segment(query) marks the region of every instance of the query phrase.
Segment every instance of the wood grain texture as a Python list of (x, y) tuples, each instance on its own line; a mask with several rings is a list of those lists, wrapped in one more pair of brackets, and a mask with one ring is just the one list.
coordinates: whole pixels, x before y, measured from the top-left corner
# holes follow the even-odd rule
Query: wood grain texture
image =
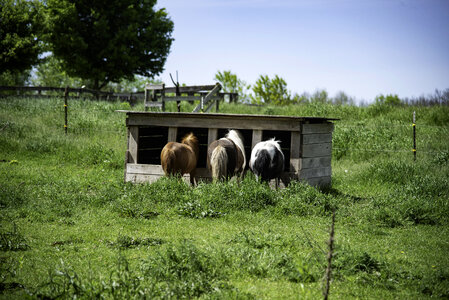
[(137, 163), (138, 159), (138, 149), (139, 137), (138, 132), (139, 134), (139, 128), (136, 126), (129, 126), (128, 129), (128, 162), (131, 163)]
[[(320, 123), (316, 124), (302, 124), (302, 134), (311, 134), (326, 133), (330, 133), (333, 131), (333, 127), (334, 127), (333, 123)], [(331, 120), (333, 119), (328, 119)]]
[(314, 144), (302, 145), (302, 151), (301, 155), (303, 158), (314, 157), (331, 156), (332, 152), (332, 143), (324, 143), (320, 144)]

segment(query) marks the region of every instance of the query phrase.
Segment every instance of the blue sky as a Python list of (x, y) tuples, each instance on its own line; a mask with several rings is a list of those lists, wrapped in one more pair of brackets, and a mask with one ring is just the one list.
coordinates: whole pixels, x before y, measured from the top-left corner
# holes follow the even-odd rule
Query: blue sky
[(169, 74), (178, 71), (179, 81), (190, 85), (213, 84), (217, 70), (229, 70), (251, 85), (263, 74), (273, 78), (276, 74), (285, 79), (292, 93), (314, 92), (319, 89), (325, 89), (332, 98), (340, 90), (360, 101), (370, 102), (379, 94), (395, 93), (402, 97), (411, 97), (430, 94), (436, 89), (449, 89), (449, 0), (267, 0), (159, 0), (156, 7), (165, 7), (175, 26), (173, 36), (175, 40), (165, 66), (165, 71), (159, 76), (167, 85), (172, 86)]

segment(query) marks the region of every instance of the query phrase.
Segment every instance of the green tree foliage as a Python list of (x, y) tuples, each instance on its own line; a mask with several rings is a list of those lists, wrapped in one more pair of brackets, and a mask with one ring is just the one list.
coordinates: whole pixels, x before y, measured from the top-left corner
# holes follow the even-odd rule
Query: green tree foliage
[(75, 87), (79, 87), (86, 84), (80, 78), (74, 77), (70, 77), (64, 70), (60, 60), (59, 60), (52, 55), (45, 57), (39, 65), (37, 65), (33, 78), (31, 78), (31, 83), (35, 86), (65, 87), (66, 86)]
[(400, 98), (395, 94), (389, 94), (385, 95), (381, 94), (377, 96), (375, 100), (376, 104), (383, 105), (399, 105), (402, 103)]
[(329, 100), (328, 92), (325, 90), (316, 90), (310, 98), (310, 102), (325, 103), (331, 102), (330, 98)]
[(272, 79), (269, 78), (268, 75), (260, 75), (253, 87), (254, 97), (252, 94), (250, 97), (254, 103), (262, 103), (280, 105), (285, 105), (294, 101), (294, 98), (292, 101), (290, 90), (289, 92), (287, 88), (287, 84), (285, 80), (277, 75)]
[(339, 91), (333, 99), (333, 104), (342, 105), (354, 105), (354, 99), (342, 91)]
[(37, 63), (39, 59), (39, 55), (42, 51), (42, 44), (39, 38), (42, 28), (43, 21), (41, 8), (42, 6), (40, 1), (8, 0), (0, 0), (0, 77), (3, 82), (13, 84), (22, 83), (27, 76), (31, 67)]
[(170, 49), (173, 40), (171, 36), (174, 26), (164, 9), (155, 10), (156, 0), (113, 0), (109, 1), (91, 0), (47, 0), (48, 24), (46, 38), (55, 57), (62, 61), (63, 68), (70, 76), (77, 77), (94, 82), (90, 87), (97, 89), (103, 88), (110, 82), (118, 82), (123, 78), (132, 80), (137, 75), (152, 77), (161, 73)]
[(215, 75), (215, 80), (219, 82), (222, 85), (223, 91), (233, 93), (238, 93), (240, 102), (245, 102), (249, 99), (246, 92), (251, 86), (244, 81), (238, 78), (237, 75), (225, 70), (224, 72), (218, 71)]
[[(35, 86), (40, 86), (63, 87), (67, 86), (72, 87), (91, 86), (93, 85), (92, 81), (82, 79), (78, 77), (72, 77), (67, 74), (63, 68), (61, 61), (56, 58), (51, 54), (43, 59), (41, 63), (37, 66), (34, 75), (31, 79), (31, 84)], [(160, 80), (155, 80), (142, 76), (136, 75), (131, 79), (122, 79), (117, 83), (110, 82), (104, 88), (104, 90), (116, 92), (131, 92), (142, 91), (147, 83), (151, 82), (156, 83), (160, 83)]]
[(145, 85), (150, 83), (153, 84), (162, 84), (162, 81), (159, 79), (153, 79), (146, 77), (141, 76), (139, 75), (135, 75), (131, 80), (125, 79), (123, 79), (116, 83), (109, 83), (107, 87), (107, 90), (115, 92), (133, 92), (142, 91), (145, 89)]

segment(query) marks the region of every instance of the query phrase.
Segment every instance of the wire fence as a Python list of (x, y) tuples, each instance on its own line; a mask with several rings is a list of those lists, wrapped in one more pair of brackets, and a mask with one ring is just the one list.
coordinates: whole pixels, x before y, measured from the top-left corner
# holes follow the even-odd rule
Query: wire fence
[[(380, 153), (393, 154), (391, 153), (403, 154), (407, 153), (431, 155), (449, 151), (449, 124), (444, 126), (439, 125), (415, 123), (399, 123), (383, 124), (375, 123), (363, 124), (363, 122), (352, 124), (346, 123), (342, 120), (335, 123), (335, 129), (333, 135), (333, 153), (338, 158), (344, 156), (348, 153), (363, 152), (369, 154)], [(105, 110), (103, 106), (86, 107), (79, 101), (75, 104), (62, 102), (60, 98), (56, 101), (59, 108), (47, 105), (44, 109), (52, 108), (52, 113), (61, 116), (49, 127), (54, 131), (60, 130), (61, 133), (81, 135), (97, 136), (102, 134), (115, 135), (122, 140), (126, 135), (125, 115), (117, 112), (113, 109)], [(9, 117), (5, 120), (0, 119), (0, 134), (16, 121)], [(39, 113), (39, 104), (30, 103), (29, 110), (25, 112), (31, 115)], [(14, 101), (7, 101), (3, 100), (0, 104), (2, 106), (21, 107)]]

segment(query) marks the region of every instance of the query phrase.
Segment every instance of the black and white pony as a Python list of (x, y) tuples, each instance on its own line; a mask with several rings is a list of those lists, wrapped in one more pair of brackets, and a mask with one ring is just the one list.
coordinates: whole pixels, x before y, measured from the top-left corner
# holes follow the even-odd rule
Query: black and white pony
[(257, 179), (261, 178), (261, 180), (268, 183), (271, 179), (275, 179), (277, 189), (279, 186), (279, 181), (282, 173), (284, 169), (284, 155), (279, 145), (280, 141), (276, 141), (274, 138), (269, 140), (260, 142), (256, 144), (252, 150), (250, 159), (249, 166), (252, 171), (256, 176)]
[(212, 175), (213, 180), (217, 180), (228, 179), (235, 175), (243, 176), (246, 164), (246, 158), (243, 141), (243, 138), (241, 134), (238, 130), (230, 130), (224, 137), (214, 141), (208, 146), (207, 155), (207, 166)]

